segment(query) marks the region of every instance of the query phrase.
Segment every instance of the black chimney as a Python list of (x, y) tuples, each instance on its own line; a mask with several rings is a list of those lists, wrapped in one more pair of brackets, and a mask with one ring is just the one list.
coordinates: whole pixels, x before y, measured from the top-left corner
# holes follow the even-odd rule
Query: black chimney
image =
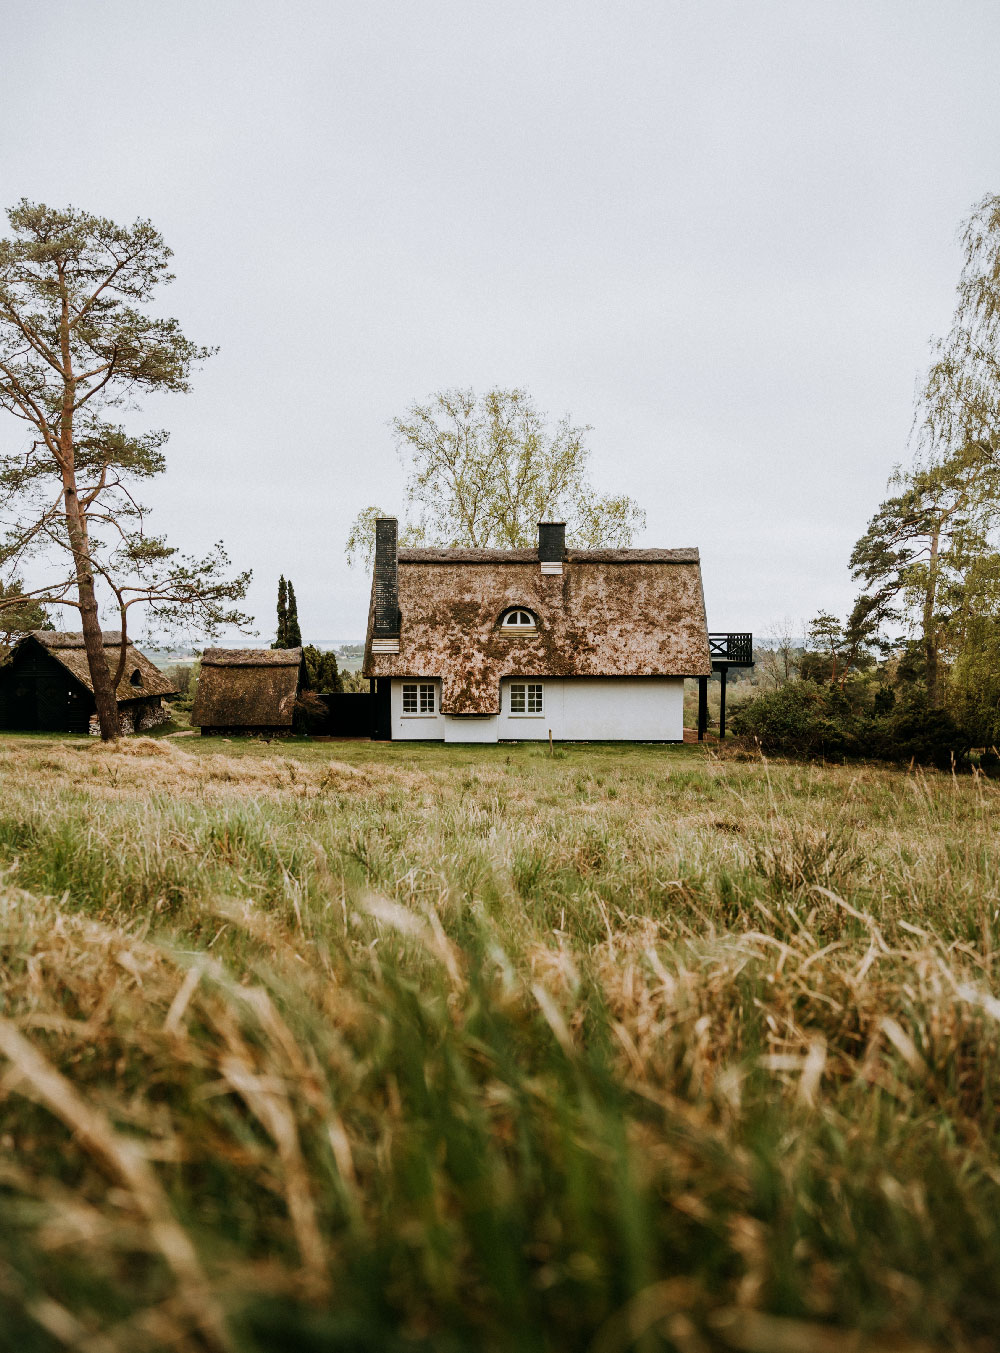
[(558, 565), (558, 568), (552, 568), (551, 572), (561, 572), (566, 550), (565, 540), (566, 526), (564, 522), (539, 522), (538, 527), (538, 554), (543, 572), (547, 572), (546, 565)]
[(375, 524), (375, 599), (374, 638), (398, 638), (400, 630), (397, 549), (397, 520), (393, 518), (378, 518)]

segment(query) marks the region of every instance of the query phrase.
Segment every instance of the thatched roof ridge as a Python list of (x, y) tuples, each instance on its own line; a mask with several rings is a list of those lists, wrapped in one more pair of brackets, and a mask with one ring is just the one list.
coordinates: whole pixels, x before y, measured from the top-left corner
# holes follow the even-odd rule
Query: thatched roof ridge
[[(85, 649), (85, 640), (82, 632), (67, 632), (40, 630), (31, 631), (31, 636), (48, 648), (55, 649)], [(102, 637), (104, 647), (119, 647), (121, 642), (121, 630), (103, 630)]]
[(207, 649), (201, 658), (201, 667), (191, 721), (200, 727), (251, 728), (290, 728), (304, 670), (302, 649), (215, 649)]
[(205, 650), (201, 659), (201, 666), (238, 667), (297, 667), (301, 664), (303, 652), (301, 647), (286, 649), (274, 649), (210, 648)]
[[(154, 696), (169, 696), (177, 693), (177, 688), (145, 654), (128, 641), (124, 674), (116, 693), (119, 703)], [(39, 643), (93, 695), (93, 688), (83, 634), (79, 632), (39, 631), (31, 631), (28, 638)], [(121, 631), (105, 630), (102, 635), (105, 658), (112, 674), (116, 670), (121, 642)], [(141, 679), (136, 683), (131, 680), (137, 671)]]
[[(464, 564), (497, 563), (537, 564), (539, 558), (537, 548), (499, 549), (481, 549), (466, 547), (414, 547), (398, 549), (399, 564), (416, 563)], [(700, 562), (699, 550), (694, 547), (669, 549), (569, 549), (566, 554), (567, 563), (663, 563), (696, 564)]]

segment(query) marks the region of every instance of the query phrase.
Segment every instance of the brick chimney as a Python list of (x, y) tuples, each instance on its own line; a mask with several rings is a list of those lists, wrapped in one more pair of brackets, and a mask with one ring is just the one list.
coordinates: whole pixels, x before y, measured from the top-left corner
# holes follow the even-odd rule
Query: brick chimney
[(566, 552), (565, 538), (566, 526), (565, 522), (539, 522), (538, 527), (538, 553), (542, 574), (561, 575)]
[(373, 653), (399, 653), (400, 624), (397, 547), (398, 526), (396, 518), (378, 518), (375, 524), (374, 609), (374, 622), (372, 648)]

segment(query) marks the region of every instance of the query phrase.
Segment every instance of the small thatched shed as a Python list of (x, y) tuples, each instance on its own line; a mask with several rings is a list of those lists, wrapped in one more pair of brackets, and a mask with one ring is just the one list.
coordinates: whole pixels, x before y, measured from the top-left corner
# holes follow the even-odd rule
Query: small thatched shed
[[(0, 728), (23, 731), (99, 732), (93, 688), (82, 632), (34, 631), (15, 645), (8, 660), (0, 669)], [(142, 653), (129, 642), (126, 651), (126, 666), (117, 693), (121, 732), (126, 733), (146, 730), (166, 721), (170, 711), (163, 701), (177, 693), (174, 684)], [(105, 658), (112, 673), (117, 669), (121, 642), (120, 631), (104, 631), (103, 638)]]
[(291, 734), (296, 700), (305, 680), (305, 668), (302, 649), (207, 649), (202, 656), (200, 673), (191, 721), (200, 727), (202, 735), (286, 735)]

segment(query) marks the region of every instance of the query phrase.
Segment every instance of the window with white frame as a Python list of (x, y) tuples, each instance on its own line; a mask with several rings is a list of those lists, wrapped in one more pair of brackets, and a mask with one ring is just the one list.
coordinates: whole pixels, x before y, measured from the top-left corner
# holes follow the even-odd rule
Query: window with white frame
[(404, 683), (402, 689), (402, 711), (404, 715), (435, 715), (435, 685), (431, 682), (421, 682), (419, 683)]
[(535, 616), (529, 611), (523, 608), (512, 608), (503, 615), (501, 622), (501, 630), (506, 633), (513, 634), (534, 633), (537, 629), (537, 622)]
[(540, 715), (544, 714), (543, 697), (543, 683), (524, 682), (526, 683), (512, 683), (510, 687), (510, 714), (515, 715)]

